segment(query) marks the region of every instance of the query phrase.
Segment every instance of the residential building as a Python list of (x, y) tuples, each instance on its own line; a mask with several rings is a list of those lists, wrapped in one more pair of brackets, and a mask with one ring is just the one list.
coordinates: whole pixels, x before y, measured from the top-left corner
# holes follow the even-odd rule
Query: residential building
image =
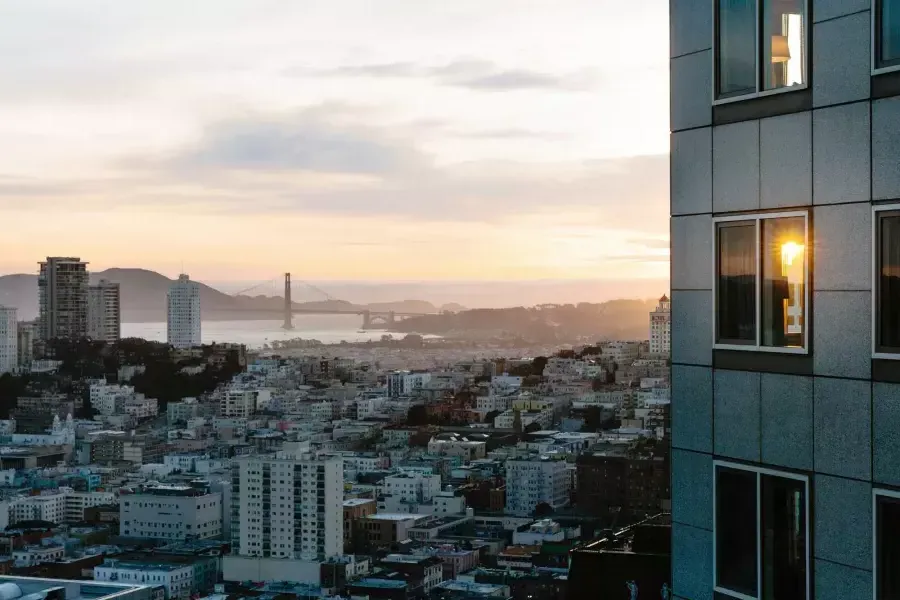
[(121, 336), (121, 315), (120, 284), (101, 279), (97, 284), (88, 286), (87, 336), (95, 340), (110, 343), (118, 341)]
[(353, 546), (355, 538), (355, 531), (357, 522), (361, 519), (377, 512), (377, 504), (375, 499), (367, 499), (351, 498), (343, 501), (343, 534), (345, 551)]
[(343, 554), (343, 465), (340, 457), (335, 456), (319, 459), (301, 450), (287, 449), (272, 455), (254, 455), (237, 458), (232, 462), (232, 552), (241, 556), (311, 561), (322, 560)]
[(129, 583), (153, 586), (163, 586), (166, 600), (189, 600), (194, 584), (194, 567), (190, 564), (181, 564), (155, 561), (151, 556), (146, 559), (130, 561), (117, 558), (107, 558), (101, 566), (94, 567), (93, 574), (95, 581)]
[(673, 598), (726, 598), (893, 598), (900, 594), (895, 558), (900, 542), (900, 447), (895, 440), (900, 424), (900, 169), (900, 102), (896, 66), (900, 25), (897, 1), (845, 2), (758, 1), (717, 3), (700, 11), (690, 2), (671, 2), (671, 183)]
[(656, 309), (650, 313), (650, 337), (649, 342), (650, 354), (657, 355), (669, 355), (671, 346), (671, 303), (667, 295), (663, 295), (660, 299)]
[(567, 471), (566, 462), (538, 455), (507, 460), (506, 466), (506, 512), (513, 515), (528, 515), (533, 513), (539, 504), (544, 503), (555, 509), (568, 504), (571, 485), (571, 478)]
[(429, 556), (420, 556), (404, 554), (389, 554), (379, 563), (390, 572), (402, 573), (414, 588), (421, 588), (421, 592), (428, 593), (443, 581), (443, 564), (440, 558)]
[(86, 263), (75, 257), (48, 257), (40, 266), (38, 282), (39, 290), (39, 308), (38, 335), (39, 339), (45, 341), (57, 338), (66, 339), (80, 339), (87, 335), (87, 310), (88, 306), (87, 295), (89, 277)]
[(387, 386), (387, 395), (391, 397), (398, 397), (411, 395), (425, 387), (431, 380), (431, 373), (413, 373), (409, 371), (397, 371), (388, 374), (386, 382)]
[(25, 368), (29, 367), (34, 357), (35, 325), (33, 322), (19, 322), (17, 325), (17, 363), (20, 368)]
[(48, 544), (44, 545), (29, 545), (13, 550), (12, 555), (16, 568), (31, 567), (45, 563), (61, 560), (65, 555), (65, 547), (60, 544)]
[(120, 496), (120, 532), (123, 537), (177, 541), (196, 539), (217, 538), (222, 536), (222, 499), (220, 493), (210, 491), (208, 487), (202, 486), (165, 485), (160, 484), (140, 486), (132, 493)]
[(441, 477), (437, 475), (428, 475), (416, 473), (401, 473), (384, 478), (383, 484), (385, 493), (399, 498), (407, 502), (414, 502), (419, 503), (431, 501), (433, 497), (441, 491)]
[(256, 412), (259, 390), (234, 388), (229, 388), (223, 393), (220, 405), (219, 416), (225, 417), (248, 418)]
[(6, 373), (10, 373), (16, 370), (19, 366), (18, 345), (18, 335), (17, 312), (16, 308), (0, 306), (0, 376)]
[(169, 344), (177, 349), (188, 349), (192, 347), (201, 345), (201, 318), (200, 287), (198, 283), (190, 280), (189, 275), (183, 274), (170, 285), (167, 297), (167, 340)]
[(669, 465), (664, 456), (650, 453), (642, 454), (621, 445), (613, 445), (607, 448), (597, 448), (579, 455), (576, 460), (577, 477), (576, 503), (581, 510), (598, 515), (615, 515), (619, 524), (629, 524), (669, 509)]

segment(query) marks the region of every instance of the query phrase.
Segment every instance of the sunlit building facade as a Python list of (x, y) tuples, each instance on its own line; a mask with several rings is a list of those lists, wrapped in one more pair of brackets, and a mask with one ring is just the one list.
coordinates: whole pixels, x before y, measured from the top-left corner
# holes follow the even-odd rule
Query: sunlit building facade
[(900, 4), (897, 0), (688, 0), (671, 3), (671, 184), (673, 593), (680, 599), (858, 598), (900, 598), (900, 576), (895, 566), (900, 550), (900, 260)]

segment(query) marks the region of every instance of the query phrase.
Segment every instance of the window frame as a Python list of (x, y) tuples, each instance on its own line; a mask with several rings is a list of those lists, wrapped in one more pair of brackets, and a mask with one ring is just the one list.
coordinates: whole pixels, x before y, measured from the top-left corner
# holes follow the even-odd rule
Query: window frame
[[(805, 21), (804, 33), (805, 65), (805, 81), (799, 85), (768, 90), (763, 90), (762, 57), (762, 50), (760, 42), (762, 33), (762, 3), (768, 0), (756, 0), (755, 38), (754, 43), (756, 92), (721, 98), (718, 97), (719, 55), (718, 39), (719, 35), (719, 0), (713, 0), (712, 5), (713, 32), (712, 49), (712, 67), (713, 71), (712, 82), (712, 92), (713, 106), (721, 105), (780, 94), (810, 89), (811, 61), (811, 30), (813, 25), (810, 10), (810, 0), (803, 0), (803, 6)], [(874, 66), (874, 53), (872, 58)], [(895, 68), (900, 69), (900, 64)]]
[(900, 491), (893, 490), (882, 488), (873, 487), (872, 494), (872, 555), (873, 567), (872, 571), (873, 595), (873, 600), (878, 600), (878, 504), (879, 498), (889, 498), (900, 502)]
[(870, 47), (871, 75), (877, 75), (900, 71), (900, 59), (896, 60), (896, 64), (880, 67), (878, 64), (880, 50), (881, 32), (879, 25), (881, 12), (881, 7), (884, 0), (872, 0), (872, 5), (870, 11), (870, 33), (871, 49)]
[[(806, 561), (806, 591), (805, 600), (811, 600), (812, 562), (810, 530), (810, 476), (788, 471), (782, 471), (723, 460), (713, 460), (713, 491), (712, 495), (713, 527), (712, 566), (712, 582), (714, 593), (738, 600), (761, 600), (763, 566), (762, 565), (762, 533), (761, 480), (763, 475), (804, 482), (804, 501)], [(749, 596), (717, 585), (717, 562), (718, 524), (717, 501), (718, 473), (720, 467), (754, 473), (756, 477), (756, 489), (757, 591), (757, 596)]]
[[(880, 288), (880, 228), (880, 213), (900, 213), (900, 203), (873, 205), (872, 210), (872, 311), (872, 327), (871, 331), (872, 347), (872, 359), (900, 360), (900, 347), (894, 352), (880, 350), (879, 344)], [(900, 71), (900, 64), (896, 67)]]
[[(810, 282), (811, 270), (810, 215), (808, 210), (762, 213), (750, 213), (717, 217), (713, 217), (712, 228), (712, 279), (713, 301), (712, 340), (714, 349), (785, 354), (809, 355), (810, 325)], [(804, 258), (805, 262), (804, 287), (804, 327), (802, 348), (767, 346), (761, 345), (762, 333), (762, 224), (763, 220), (804, 217)], [(719, 343), (718, 330), (719, 257), (718, 236), (720, 224), (739, 221), (755, 222), (756, 258), (756, 311), (755, 318), (756, 338), (754, 344)]]

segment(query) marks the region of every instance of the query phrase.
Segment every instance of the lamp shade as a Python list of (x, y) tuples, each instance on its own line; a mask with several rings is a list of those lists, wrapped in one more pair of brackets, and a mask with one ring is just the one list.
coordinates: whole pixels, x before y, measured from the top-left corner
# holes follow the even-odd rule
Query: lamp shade
[(779, 35), (772, 35), (771, 54), (771, 59), (773, 63), (786, 62), (791, 59), (790, 50), (787, 36)]

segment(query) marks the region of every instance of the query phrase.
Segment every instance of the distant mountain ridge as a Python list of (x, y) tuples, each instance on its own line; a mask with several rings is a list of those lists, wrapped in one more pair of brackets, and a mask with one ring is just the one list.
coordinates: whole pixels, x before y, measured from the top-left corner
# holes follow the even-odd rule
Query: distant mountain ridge
[[(90, 276), (91, 284), (103, 278), (120, 284), (123, 317), (124, 322), (157, 322), (166, 320), (166, 293), (173, 280), (157, 272), (138, 268), (113, 268), (99, 272), (92, 272)], [(200, 282), (201, 309), (205, 320), (278, 319), (284, 304), (283, 296), (231, 296)], [(0, 275), (0, 305), (17, 307), (19, 320), (30, 320), (36, 318), (38, 313), (38, 276), (31, 274)], [(293, 302), (296, 309), (353, 311), (357, 310), (390, 311), (416, 313), (436, 313), (439, 309), (429, 302), (420, 300), (358, 304), (337, 300), (327, 300), (318, 302)]]

